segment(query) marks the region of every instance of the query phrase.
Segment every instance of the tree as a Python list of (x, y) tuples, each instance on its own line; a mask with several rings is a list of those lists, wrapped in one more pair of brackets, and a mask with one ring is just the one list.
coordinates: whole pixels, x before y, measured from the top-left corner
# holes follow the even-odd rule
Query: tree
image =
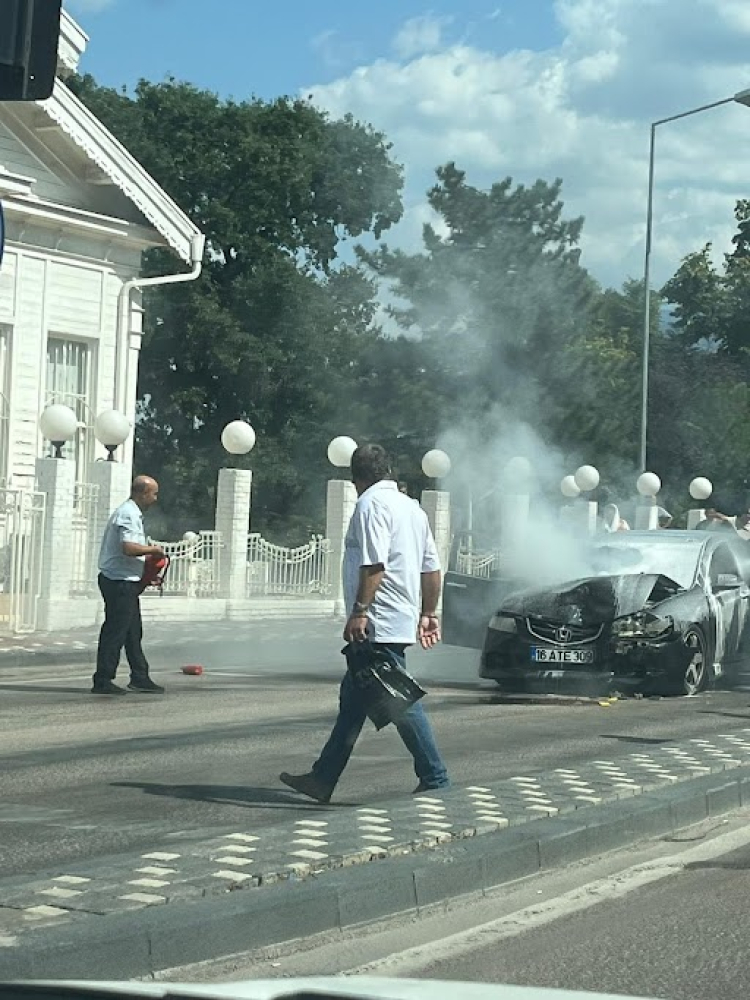
[[(569, 349), (585, 331), (597, 288), (579, 262), (578, 242), (583, 221), (564, 219), (560, 180), (550, 184), (540, 180), (530, 187), (515, 185), (509, 177), (483, 192), (467, 183), (465, 173), (451, 163), (437, 170), (437, 183), (428, 194), (429, 204), (439, 218), (439, 224), (424, 226), (422, 253), (410, 254), (383, 246), (373, 252), (359, 251), (360, 260), (393, 293), (389, 313), (402, 330), (417, 341), (408, 351), (419, 356), (418, 369), (430, 391), (419, 390), (414, 422), (430, 428), (433, 435), (459, 421), (479, 427), (489, 411), (498, 406), (549, 434), (557, 432), (567, 411), (574, 358)], [(409, 411), (409, 389), (397, 408), (400, 413)]]
[[(377, 239), (401, 216), (401, 170), (391, 159), (389, 146), (381, 134), (349, 117), (335, 121), (304, 100), (231, 101), (173, 80), (160, 84), (140, 82), (133, 95), (99, 87), (89, 76), (72, 81), (72, 87), (207, 235), (208, 253), (202, 278), (194, 284), (150, 292), (138, 390), (142, 401), (136, 453), (139, 464), (156, 472), (163, 483), (162, 500), (172, 532), (212, 524), (215, 472), (227, 460), (219, 445), (221, 429), (231, 419), (248, 418), (256, 428), (254, 516), (263, 530), (298, 519), (301, 533), (320, 526), (327, 439), (347, 426), (347, 392), (355, 360), (377, 339), (373, 282), (339, 257), (343, 241), (372, 232)], [(148, 267), (156, 272), (165, 268), (165, 251), (149, 254)]]

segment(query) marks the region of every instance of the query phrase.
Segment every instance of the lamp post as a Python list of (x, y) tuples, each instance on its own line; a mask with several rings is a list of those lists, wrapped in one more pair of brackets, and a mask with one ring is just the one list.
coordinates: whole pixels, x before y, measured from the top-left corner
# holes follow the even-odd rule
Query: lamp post
[(110, 410), (100, 413), (96, 420), (94, 431), (97, 440), (104, 446), (108, 453), (107, 462), (115, 462), (114, 454), (117, 448), (125, 442), (131, 431), (131, 423), (125, 415), (116, 410)]
[(710, 480), (704, 477), (696, 477), (691, 482), (689, 486), (689, 492), (692, 499), (701, 502), (701, 507), (688, 510), (687, 519), (687, 529), (693, 529), (697, 528), (701, 521), (705, 519), (705, 509), (703, 505), (713, 492), (713, 485)]
[(595, 534), (597, 529), (598, 503), (585, 496), (596, 489), (600, 482), (600, 474), (596, 467), (589, 465), (582, 465), (576, 471), (572, 478), (574, 484), (580, 494), (581, 500), (573, 507), (575, 520), (582, 530), (590, 534)]
[(652, 242), (655, 151), (656, 130), (658, 126), (698, 114), (731, 103), (738, 103), (750, 108), (750, 89), (745, 89), (730, 97), (655, 121), (650, 125), (650, 141), (648, 187), (646, 233), (644, 264), (644, 300), (643, 323), (641, 421), (640, 436), (639, 469), (645, 473), (647, 466), (648, 397), (649, 391), (650, 323), (650, 263)]
[(451, 469), (451, 461), (449, 456), (443, 451), (439, 449), (432, 449), (423, 456), (421, 465), (423, 473), (427, 478), (434, 479), (441, 479), (448, 475)]
[[(216, 496), (215, 525), (219, 540), (218, 558), (221, 595), (231, 600), (242, 600), (247, 597), (248, 537), (250, 522), (252, 482), (253, 473), (250, 469), (224, 467), (219, 469)], [(234, 420), (226, 425), (221, 434), (221, 445), (230, 456), (241, 456), (249, 453), (256, 444), (256, 435), (252, 426), (244, 420)]]
[(351, 463), (352, 456), (357, 447), (357, 442), (349, 436), (340, 436), (335, 438), (329, 443), (327, 451), (327, 456), (330, 463), (335, 467), (341, 469), (349, 467)]
[(658, 528), (658, 511), (656, 503), (656, 497), (661, 489), (661, 480), (654, 472), (644, 472), (639, 477), (636, 484), (637, 491), (646, 502), (637, 505), (635, 527), (639, 529), (645, 529), (650, 530)]
[(328, 560), (328, 577), (327, 584), (330, 596), (334, 603), (334, 615), (344, 615), (347, 610), (344, 598), (342, 568), (345, 549), (345, 540), (357, 500), (356, 490), (352, 482), (350, 473), (344, 478), (343, 470), (350, 467), (353, 454), (357, 447), (357, 442), (349, 436), (338, 436), (329, 443), (327, 451), (328, 461), (338, 470), (342, 470), (339, 478), (329, 480), (327, 484), (326, 501), (326, 537), (330, 546)]
[(54, 459), (63, 459), (62, 450), (65, 444), (73, 440), (78, 429), (78, 420), (73, 410), (63, 404), (52, 404), (43, 411), (40, 420), (40, 428), (44, 438), (52, 444), (55, 450)]
[(221, 435), (221, 443), (226, 452), (231, 455), (238, 456), (248, 454), (256, 444), (256, 433), (250, 424), (242, 420), (236, 420), (227, 424), (224, 428)]

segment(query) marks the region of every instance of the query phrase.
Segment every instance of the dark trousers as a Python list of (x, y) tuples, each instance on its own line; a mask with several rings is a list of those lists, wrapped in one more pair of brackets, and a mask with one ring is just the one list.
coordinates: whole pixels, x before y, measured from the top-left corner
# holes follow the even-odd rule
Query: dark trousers
[(138, 683), (145, 681), (149, 675), (149, 665), (142, 649), (142, 624), (139, 597), (141, 584), (134, 581), (114, 581), (100, 574), (97, 581), (105, 604), (105, 619), (101, 629), (98, 646), (96, 671), (94, 677), (94, 684), (103, 684), (114, 680), (119, 663), (121, 651), (124, 647), (131, 674), (131, 682)]
[[(328, 788), (334, 788), (347, 764), (367, 717), (363, 701), (351, 677), (351, 673), (347, 669), (340, 687), (339, 713), (331, 734), (317, 761), (312, 765), (312, 773)], [(397, 731), (413, 759), (415, 774), (424, 788), (443, 788), (449, 785), (447, 770), (439, 752), (431, 726), (422, 704), (419, 700), (407, 710), (396, 725)], [(386, 648), (405, 666), (405, 644), (376, 644)]]

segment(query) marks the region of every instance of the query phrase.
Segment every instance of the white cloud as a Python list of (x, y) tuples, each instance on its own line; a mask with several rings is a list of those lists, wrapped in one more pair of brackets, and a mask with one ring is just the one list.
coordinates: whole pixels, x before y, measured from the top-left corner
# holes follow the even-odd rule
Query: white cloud
[[(414, 247), (425, 215), (424, 191), (432, 184), (434, 167), (451, 159), (468, 172), (469, 182), (484, 186), (507, 175), (522, 182), (563, 177), (567, 213), (584, 215), (584, 263), (606, 284), (641, 274), (646, 203), (649, 122), (729, 95), (750, 85), (750, 4), (745, 0), (557, 0), (553, 8), (563, 37), (559, 46), (546, 50), (489, 51), (476, 44), (443, 44), (439, 28), (404, 34), (395, 58), (382, 58), (328, 84), (304, 89), (336, 116), (349, 111), (386, 132), (407, 171), (407, 219), (389, 239)], [(750, 111), (734, 104), (659, 128), (657, 149), (654, 244), (654, 280), (666, 281), (684, 255), (711, 239), (726, 250), (733, 227), (732, 211), (736, 198), (750, 196), (746, 165), (750, 157)]]
[(393, 41), (393, 50), (400, 59), (408, 59), (421, 54), (438, 49), (441, 45), (443, 28), (452, 20), (444, 17), (437, 17), (428, 14), (407, 20), (396, 35)]
[(340, 70), (345, 66), (350, 65), (362, 56), (362, 47), (357, 43), (353, 43), (344, 39), (336, 29), (327, 29), (314, 36), (310, 42), (310, 46), (318, 55), (329, 69)]

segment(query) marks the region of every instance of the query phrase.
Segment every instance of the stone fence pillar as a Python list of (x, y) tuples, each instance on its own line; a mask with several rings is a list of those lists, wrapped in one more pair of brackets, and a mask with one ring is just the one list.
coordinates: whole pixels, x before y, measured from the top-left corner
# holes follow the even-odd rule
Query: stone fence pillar
[(691, 530), (696, 529), (701, 522), (706, 519), (705, 509), (701, 508), (696, 509), (689, 509), (687, 515), (687, 528)]
[(87, 483), (98, 488), (96, 513), (91, 530), (93, 536), (91, 542), (98, 549), (109, 517), (118, 506), (128, 499), (131, 489), (131, 466), (116, 462), (96, 461), (88, 464), (86, 473)]
[(595, 501), (578, 500), (573, 503), (562, 507), (560, 512), (561, 524), (573, 532), (595, 535), (598, 528), (598, 505)]
[(421, 505), (427, 516), (437, 548), (443, 573), (447, 572), (450, 555), (451, 541), (451, 516), (450, 493), (446, 491), (424, 490), (421, 495)]
[[(421, 505), (427, 516), (439, 556), (443, 577), (448, 569), (451, 549), (451, 518), (450, 493), (446, 491), (424, 490), (421, 495)], [(438, 612), (442, 611), (442, 591), (438, 606)]]
[(639, 503), (636, 508), (635, 515), (635, 523), (634, 527), (638, 530), (653, 530), (658, 529), (659, 524), (658, 519), (658, 508), (655, 502), (653, 503)]
[(55, 602), (68, 600), (71, 588), (73, 563), (73, 510), (76, 475), (75, 463), (69, 459), (37, 458), (36, 463), (36, 489), (46, 495), (46, 509), (42, 550), (39, 612), (38, 625), (40, 630), (47, 631), (55, 627), (54, 616)]
[(326, 537), (330, 543), (329, 568), (329, 580), (330, 596), (334, 603), (334, 614), (345, 615), (347, 611), (344, 600), (342, 572), (346, 535), (357, 500), (356, 490), (351, 482), (343, 480), (330, 480), (327, 485), (326, 518)]
[(252, 470), (223, 468), (219, 471), (216, 502), (216, 529), (220, 534), (219, 563), (219, 577), (222, 597), (232, 600), (245, 600), (247, 589), (248, 536), (250, 520), (252, 480)]

